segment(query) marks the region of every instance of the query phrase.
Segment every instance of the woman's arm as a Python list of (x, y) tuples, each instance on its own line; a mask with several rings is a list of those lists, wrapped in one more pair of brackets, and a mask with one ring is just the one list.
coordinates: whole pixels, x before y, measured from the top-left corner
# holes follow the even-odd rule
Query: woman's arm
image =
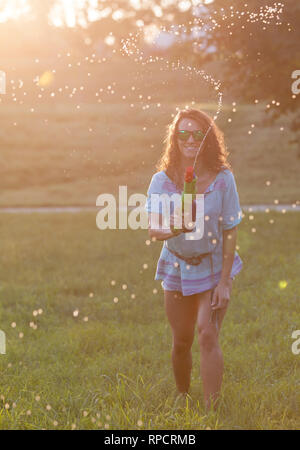
[[(153, 213), (149, 215), (148, 224), (148, 232), (150, 237), (159, 240), (166, 240), (170, 238), (174, 237), (184, 232), (190, 232), (194, 230), (188, 229), (183, 226), (183, 228), (176, 230), (168, 228), (166, 229), (162, 227), (163, 214)], [(170, 217), (170, 226), (174, 226), (175, 217), (172, 214)], [(151, 218), (152, 220), (152, 227), (151, 224)]]
[(213, 292), (212, 305), (212, 309), (215, 310), (226, 307), (230, 298), (230, 290), (229, 292), (230, 284), (230, 277), (233, 263), (234, 259), (236, 242), (237, 234), (237, 226), (230, 229), (223, 230), (223, 261), (221, 275), (221, 279), (216, 287)]
[[(152, 213), (149, 215), (148, 224), (148, 231), (149, 235), (151, 238), (155, 238), (157, 240), (166, 240), (179, 234), (183, 231), (181, 230), (177, 230), (179, 231), (173, 233), (171, 229), (169, 228), (167, 229), (163, 229), (162, 226), (163, 215), (161, 214), (156, 213)], [(172, 218), (170, 218), (170, 222), (172, 223)], [(152, 227), (151, 224), (151, 219), (152, 221)], [(158, 227), (155, 226), (158, 225)]]
[(227, 284), (229, 280), (233, 264), (235, 253), (236, 244), (237, 236), (237, 226), (227, 230), (223, 230), (223, 260), (221, 276), (220, 283)]

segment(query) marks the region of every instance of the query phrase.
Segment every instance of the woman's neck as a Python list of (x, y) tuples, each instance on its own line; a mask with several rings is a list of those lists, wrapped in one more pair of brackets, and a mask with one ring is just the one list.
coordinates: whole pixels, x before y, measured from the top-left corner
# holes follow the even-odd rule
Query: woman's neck
[[(179, 165), (179, 173), (183, 175), (181, 176), (184, 176), (186, 168), (190, 166), (193, 166), (194, 162), (194, 159), (182, 158), (181, 159)], [(202, 162), (200, 158), (197, 161), (197, 176), (201, 177), (207, 175), (209, 171), (208, 170), (206, 166), (204, 165), (203, 160)]]

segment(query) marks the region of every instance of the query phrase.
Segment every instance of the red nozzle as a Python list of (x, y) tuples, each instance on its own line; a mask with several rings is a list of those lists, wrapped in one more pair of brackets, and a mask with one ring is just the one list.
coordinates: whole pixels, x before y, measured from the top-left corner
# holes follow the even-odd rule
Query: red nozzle
[(192, 182), (194, 177), (193, 174), (194, 176), (194, 171), (193, 166), (191, 166), (186, 168), (185, 177), (185, 182)]

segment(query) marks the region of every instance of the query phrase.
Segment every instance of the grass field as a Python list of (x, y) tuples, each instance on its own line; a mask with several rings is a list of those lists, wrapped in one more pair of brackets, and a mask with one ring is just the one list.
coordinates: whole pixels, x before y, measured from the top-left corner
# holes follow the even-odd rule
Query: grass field
[[(0, 110), (0, 116), (3, 126), (0, 153), (0, 206), (56, 205), (95, 205), (97, 196), (102, 193), (117, 193), (119, 184), (128, 186), (128, 193), (139, 192), (145, 194), (152, 175), (156, 171), (155, 164), (162, 150), (164, 131), (172, 112), (171, 104), (160, 113), (155, 106), (152, 116), (149, 112), (139, 111), (138, 116), (129, 115), (129, 107), (125, 105), (106, 105), (102, 107), (82, 106), (82, 112), (73, 112), (66, 106), (57, 107), (51, 112), (48, 107), (30, 115), (20, 108)], [(275, 126), (259, 125), (265, 115), (261, 107), (246, 105), (237, 107), (237, 112), (232, 113), (232, 107), (225, 105), (219, 125), (224, 129), (230, 154), (229, 159), (233, 167), (242, 204), (271, 203), (276, 199), (281, 203), (291, 203), (299, 201), (298, 183), (299, 165), (299, 156), (295, 147), (288, 143), (287, 135)], [(214, 104), (194, 105), (212, 114), (215, 108)], [(252, 123), (257, 124), (255, 129), (250, 127)], [(225, 122), (232, 116), (232, 123)], [(252, 135), (248, 135), (248, 130), (252, 130)], [(270, 185), (266, 186), (266, 181), (271, 181)], [(145, 125), (147, 130), (143, 131)]]
[[(24, 86), (21, 90), (9, 88), (7, 95), (0, 98), (0, 206), (77, 205), (95, 205), (97, 196), (107, 192), (117, 194), (119, 185), (128, 185), (128, 194), (136, 192), (145, 193), (163, 147), (166, 128), (177, 108), (184, 108), (186, 104), (205, 111), (213, 117), (217, 109), (215, 92), (200, 78), (194, 75), (189, 78), (185, 72), (168, 70), (161, 64), (149, 64), (143, 67), (118, 59), (98, 66), (86, 63), (76, 69), (77, 59), (72, 60), (72, 68), (68, 69), (69, 58), (57, 61), (43, 62), (30, 64), (26, 61), (3, 61), (2, 68), (8, 72), (8, 78), (24, 79)], [(288, 128), (292, 117), (286, 115), (273, 125), (267, 124), (266, 102), (260, 101), (251, 105), (243, 104), (225, 92), (222, 110), (217, 122), (225, 134), (226, 143), (230, 153), (229, 159), (235, 173), (241, 204), (272, 203), (277, 200), (281, 203), (293, 203), (299, 201), (298, 182), (300, 159), (298, 144), (290, 142), (294, 137)], [(54, 85), (45, 90), (41, 99), (36, 98), (38, 91), (31, 80), (47, 68), (56, 70)], [(210, 66), (205, 68), (207, 73), (214, 73), (217, 80), (222, 78), (222, 71)], [(13, 92), (18, 102), (11, 101)], [(237, 102), (234, 112), (232, 102)], [(51, 98), (52, 90), (56, 95)]]
[[(292, 332), (300, 328), (299, 293), (299, 253), (295, 244), (298, 237), (299, 221), (297, 212), (246, 214), (238, 230), (238, 251), (244, 263), (243, 270), (235, 279), (230, 304), (221, 335), (225, 366), (221, 406), (216, 412), (205, 413), (199, 369), (201, 362), (196, 335), (193, 347), (193, 370), (190, 394), (193, 401), (180, 408), (174, 408), (175, 385), (171, 362), (172, 334), (164, 311), (162, 287), (153, 277), (162, 243), (150, 243), (146, 230), (99, 231), (96, 226), (96, 214), (84, 212), (75, 214), (0, 214), (0, 329), (6, 333), (6, 354), (0, 356), (0, 429), (298, 429), (300, 425), (299, 355), (292, 354)], [(214, 115), (217, 108), (215, 95), (209, 94), (203, 82), (172, 71), (159, 71), (157, 65), (138, 67), (119, 60), (95, 66), (89, 60), (77, 67), (78, 60), (65, 57), (58, 61), (3, 60), (1, 68), (16, 82), (0, 100), (0, 206), (95, 205), (99, 193), (117, 193), (120, 185), (128, 186), (128, 195), (137, 192), (145, 194), (162, 150), (166, 127), (178, 107), (183, 108), (188, 104)], [(299, 203), (299, 150), (288, 127), (292, 117), (285, 116), (275, 123), (268, 125), (264, 102), (247, 106), (226, 93), (218, 123), (224, 133), (242, 205), (261, 203)], [(55, 69), (54, 83), (38, 101), (32, 79), (44, 71)], [(220, 68), (207, 67), (219, 79)]]
[(246, 214), (238, 230), (239, 253), (244, 263), (243, 269), (234, 282), (230, 306), (224, 321), (221, 338), (225, 367), (221, 407), (214, 413), (205, 414), (199, 373), (200, 357), (196, 335), (193, 347), (193, 367), (191, 389), (192, 403), (181, 409), (173, 408), (175, 385), (171, 365), (171, 330), (164, 312), (163, 293), (159, 281), (153, 280), (161, 243), (145, 244), (148, 237), (146, 230), (99, 231), (96, 227), (94, 213), (62, 214), (1, 215), (0, 226), (1, 253), (0, 292), (0, 328), (6, 333), (7, 345), (6, 355), (0, 355), (0, 429), (9, 429), (175, 429), (300, 429), (299, 356), (291, 352), (292, 332), (300, 328), (299, 293), (300, 258), (295, 242), (298, 236), (299, 222), (298, 213), (255, 213), (252, 221)]

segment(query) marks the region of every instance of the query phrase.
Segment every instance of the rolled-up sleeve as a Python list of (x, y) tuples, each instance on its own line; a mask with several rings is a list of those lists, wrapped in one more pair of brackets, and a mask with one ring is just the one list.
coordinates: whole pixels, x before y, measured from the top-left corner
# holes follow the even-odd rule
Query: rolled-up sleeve
[(144, 207), (147, 213), (162, 213), (162, 211), (161, 204), (153, 199), (153, 197), (151, 202), (151, 195), (154, 194), (161, 194), (161, 182), (160, 182), (158, 174), (157, 173), (152, 176), (152, 178), (149, 187), (147, 191), (147, 197), (146, 202)]
[(223, 199), (222, 212), (222, 222), (221, 220), (223, 230), (227, 230), (235, 227), (241, 222), (242, 218), (242, 211), (240, 206), (239, 197), (235, 180), (234, 176), (232, 172), (228, 170), (228, 177), (226, 177), (226, 189), (224, 193)]

